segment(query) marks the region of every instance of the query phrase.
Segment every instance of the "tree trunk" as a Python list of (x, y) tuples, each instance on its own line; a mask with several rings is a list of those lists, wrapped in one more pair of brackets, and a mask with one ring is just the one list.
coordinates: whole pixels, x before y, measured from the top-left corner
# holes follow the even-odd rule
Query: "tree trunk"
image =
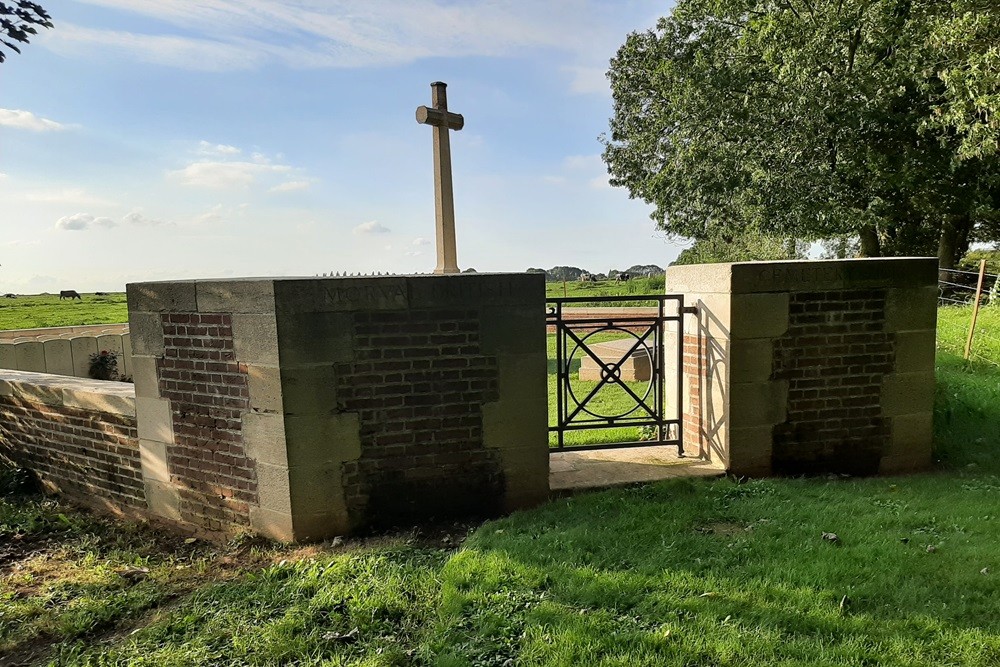
[(954, 269), (957, 258), (957, 251), (958, 233), (949, 215), (942, 224), (939, 240), (938, 250), (939, 270), (939, 280), (946, 281), (950, 281), (948, 269)]
[(859, 234), (860, 238), (860, 257), (881, 257), (881, 252), (879, 239), (874, 226), (867, 225), (862, 227)]

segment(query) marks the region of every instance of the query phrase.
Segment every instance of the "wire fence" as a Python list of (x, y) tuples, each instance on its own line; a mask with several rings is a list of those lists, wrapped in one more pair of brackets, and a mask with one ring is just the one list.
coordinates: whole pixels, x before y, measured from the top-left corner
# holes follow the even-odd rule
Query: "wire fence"
[(1000, 368), (1000, 275), (986, 273), (983, 266), (981, 271), (972, 271), (957, 269), (941, 269), (939, 277), (939, 310), (937, 340), (938, 349)]

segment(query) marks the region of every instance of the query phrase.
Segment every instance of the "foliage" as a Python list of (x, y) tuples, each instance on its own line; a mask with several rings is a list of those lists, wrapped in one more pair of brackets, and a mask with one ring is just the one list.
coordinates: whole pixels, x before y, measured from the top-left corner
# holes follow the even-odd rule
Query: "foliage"
[[(841, 2), (765, 2), (761, 0), (679, 0), (670, 16), (660, 20), (656, 29), (630, 35), (612, 62), (610, 72), (615, 108), (604, 153), (613, 184), (654, 205), (653, 219), (667, 232), (690, 238), (777, 236), (810, 240), (843, 236), (860, 236), (863, 255), (941, 254), (944, 263), (953, 262), (984, 229), (994, 225), (1000, 203), (996, 147), (978, 139), (973, 151), (965, 138), (984, 134), (972, 126), (962, 129), (946, 109), (956, 110), (963, 95), (958, 75), (976, 63), (993, 64), (997, 56), (988, 39), (969, 39), (954, 49), (944, 39), (963, 19), (958, 9), (974, 0), (845, 0)], [(988, 93), (975, 97), (975, 117), (995, 123), (1000, 101)], [(970, 19), (985, 36), (1000, 14), (997, 3), (981, 0), (986, 18)], [(997, 81), (986, 73), (974, 79), (989, 92)]]
[(121, 323), (129, 321), (125, 293), (113, 293), (106, 296), (98, 296), (91, 294), (82, 294), (83, 301), (60, 301), (56, 295), (47, 294), (22, 296), (16, 299), (0, 299), (0, 330), (20, 329), (97, 324)]
[(101, 350), (101, 351), (90, 355), (89, 360), (88, 376), (92, 379), (98, 380), (113, 381), (119, 379), (118, 362), (118, 355), (115, 351)]
[(1000, 250), (976, 250), (968, 252), (957, 265), (958, 269), (978, 272), (980, 267), (980, 261), (985, 259), (987, 263), (986, 268), (987, 273), (1000, 274)]
[(673, 264), (677, 265), (755, 261), (804, 259), (807, 255), (809, 245), (792, 239), (782, 239), (758, 235), (740, 235), (723, 239), (714, 234), (707, 237), (696, 240), (693, 246), (682, 251)]
[[(16, 53), (21, 53), (20, 49), (14, 42), (25, 44), (29, 43), (29, 36), (37, 34), (37, 26), (48, 28), (53, 28), (51, 18), (41, 6), (28, 0), (15, 0), (10, 4), (0, 1), (0, 43)], [(6, 57), (5, 53), (0, 49), (0, 63), (4, 62)]]

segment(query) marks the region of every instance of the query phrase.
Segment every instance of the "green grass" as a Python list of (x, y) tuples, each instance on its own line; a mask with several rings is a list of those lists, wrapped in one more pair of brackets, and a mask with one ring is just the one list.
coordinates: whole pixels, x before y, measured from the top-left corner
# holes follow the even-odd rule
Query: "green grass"
[[(0, 664), (31, 646), (43, 646), (52, 665), (498, 665), (858, 665), (1000, 665), (1000, 455), (1000, 365), (1000, 347), (990, 342), (994, 314), (986, 312), (978, 357), (967, 363), (952, 351), (964, 345), (962, 322), (968, 322), (968, 309), (941, 310), (936, 413), (936, 470), (919, 476), (859, 479), (685, 480), (572, 496), (479, 527), (455, 550), (449, 541), (402, 536), (305, 548), (185, 545), (138, 527), (119, 527), (53, 502), (22, 496), (0, 499), (0, 552), (16, 539), (32, 552), (0, 563)], [(138, 563), (150, 568), (150, 579), (132, 585), (106, 573)]]
[(91, 294), (81, 294), (82, 300), (59, 300), (58, 295), (30, 295), (12, 299), (0, 298), (0, 330), (20, 329), (128, 322), (128, 316), (125, 293), (112, 293), (107, 296), (98, 296)]
[[(546, 298), (575, 297), (596, 297), (642, 295), (663, 295), (665, 290), (665, 277), (661, 276), (636, 278), (624, 283), (617, 283), (612, 280), (592, 282), (567, 281), (565, 284), (561, 282), (546, 282)], [(583, 302), (573, 306), (595, 306), (604, 307), (627, 306), (656, 306), (655, 302), (622, 300), (609, 302)]]

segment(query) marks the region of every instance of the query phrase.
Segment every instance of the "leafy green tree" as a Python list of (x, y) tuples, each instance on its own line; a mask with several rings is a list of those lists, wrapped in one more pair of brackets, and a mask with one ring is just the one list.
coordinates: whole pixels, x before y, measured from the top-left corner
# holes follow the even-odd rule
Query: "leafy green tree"
[[(972, 59), (988, 48), (988, 41), (969, 38), (960, 50), (944, 40), (963, 15), (951, 6), (980, 3), (995, 18), (1000, 11), (991, 0), (678, 0), (673, 12), (653, 30), (631, 34), (612, 61), (609, 73), (615, 105), (604, 153), (613, 184), (654, 205), (653, 219), (669, 233), (697, 239), (768, 236), (809, 240), (857, 236), (863, 256), (936, 253), (951, 266), (1000, 208), (997, 155), (983, 147), (982, 133), (941, 115), (959, 104), (960, 93), (945, 73), (948, 57)], [(999, 109), (995, 99), (977, 102), (975, 119)], [(952, 70), (961, 72), (964, 62), (950, 62)]]
[[(54, 27), (51, 18), (41, 6), (27, 0), (18, 0), (10, 4), (0, 1), (0, 44), (17, 53), (21, 52), (16, 43), (27, 44), (29, 40), (29, 36), (37, 34), (37, 26), (48, 28)], [(5, 62), (6, 54), (0, 49), (0, 63)]]
[(731, 262), (804, 259), (807, 255), (809, 244), (790, 239), (781, 239), (770, 237), (743, 234), (735, 237), (714, 235), (696, 240), (693, 246), (682, 251), (673, 264), (677, 265)]

